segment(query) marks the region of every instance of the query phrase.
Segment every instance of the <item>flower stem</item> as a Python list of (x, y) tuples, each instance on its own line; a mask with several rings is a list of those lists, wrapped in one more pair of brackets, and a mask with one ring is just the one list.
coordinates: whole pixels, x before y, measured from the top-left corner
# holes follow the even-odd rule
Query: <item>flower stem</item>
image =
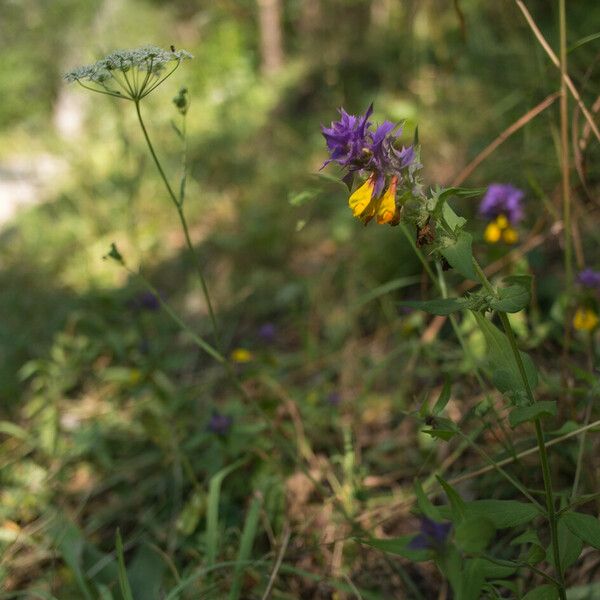
[[(535, 418), (534, 424), (542, 471), (546, 504), (546, 511), (549, 524), (554, 566), (556, 571), (558, 584), (557, 588), (560, 600), (566, 600), (566, 595), (563, 572), (560, 559), (560, 553), (558, 543), (558, 521), (555, 509), (554, 496), (547, 450), (540, 418)], [(508, 340), (524, 385), (525, 391), (530, 404), (535, 404), (535, 399), (516, 340), (511, 324), (506, 313), (498, 311), (499, 317)], [(487, 291), (495, 294), (495, 290), (478, 263), (474, 258), (473, 262), (476, 272)]]
[(219, 350), (222, 351), (221, 340), (214, 311), (208, 289), (201, 264), (192, 243), (187, 222), (182, 208), (183, 200), (179, 201), (168, 180), (155, 151), (144, 123), (141, 113), (139, 100), (134, 101), (138, 119), (148, 148), (167, 191), (177, 211), (182, 227), (189, 252), (193, 259), (194, 264), (208, 309), (212, 325), (214, 336)]

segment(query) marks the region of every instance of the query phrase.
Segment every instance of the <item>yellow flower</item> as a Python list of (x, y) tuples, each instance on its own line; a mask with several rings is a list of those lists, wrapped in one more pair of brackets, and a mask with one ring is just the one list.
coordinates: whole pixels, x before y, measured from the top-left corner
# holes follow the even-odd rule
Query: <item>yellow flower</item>
[(354, 191), (349, 198), (349, 205), (353, 212), (354, 216), (362, 219), (365, 213), (372, 203), (372, 199), (375, 182), (374, 176), (371, 176), (367, 181)]
[(376, 215), (378, 224), (382, 224), (389, 223), (394, 224), (394, 218), (396, 214), (396, 203), (395, 199), (398, 182), (397, 176), (392, 177), (390, 184), (384, 193), (378, 197), (373, 197), (375, 185), (375, 176), (371, 175), (368, 180), (353, 192), (349, 198), (349, 204), (354, 216), (362, 220), (366, 226)]
[(595, 311), (589, 308), (583, 307), (579, 307), (576, 311), (573, 320), (573, 327), (579, 331), (592, 331), (598, 326), (599, 318)]
[(501, 239), (508, 244), (515, 244), (518, 240), (518, 234), (516, 230), (512, 228), (507, 218), (504, 214), (499, 214), (495, 220), (488, 223), (484, 232), (484, 239), (489, 243), (497, 243)]
[(396, 212), (396, 205), (395, 200), (398, 181), (398, 178), (394, 176), (391, 181), (390, 185), (381, 198), (377, 211), (377, 224), (384, 224), (392, 221)]
[(498, 227), (502, 230), (506, 229), (510, 226), (508, 220), (505, 215), (501, 214), (496, 218), (496, 223)]
[(515, 244), (518, 240), (518, 234), (516, 230), (511, 227), (507, 227), (502, 233), (502, 238), (505, 243), (510, 244)]
[(252, 353), (248, 350), (244, 348), (237, 348), (232, 351), (230, 356), (232, 361), (238, 363), (247, 363), (252, 361), (254, 357)]
[(488, 224), (484, 232), (484, 238), (486, 242), (491, 243), (495, 243), (499, 241), (501, 237), (502, 232), (501, 230), (495, 221)]

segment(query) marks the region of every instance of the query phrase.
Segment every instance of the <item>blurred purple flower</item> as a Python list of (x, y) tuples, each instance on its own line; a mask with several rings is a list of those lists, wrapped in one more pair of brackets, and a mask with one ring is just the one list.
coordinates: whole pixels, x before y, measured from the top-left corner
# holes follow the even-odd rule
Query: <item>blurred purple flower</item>
[(452, 523), (439, 523), (423, 516), (420, 519), (420, 532), (411, 542), (409, 546), (412, 549), (435, 549), (440, 547), (446, 542), (452, 527)]
[(215, 411), (212, 415), (209, 421), (208, 426), (208, 430), (213, 433), (223, 436), (227, 434), (232, 426), (233, 420), (231, 416), (222, 414), (217, 411)]
[(160, 307), (160, 300), (154, 293), (147, 291), (139, 293), (128, 302), (132, 311), (157, 311)]
[(258, 337), (265, 343), (269, 344), (273, 343), (276, 337), (277, 331), (276, 325), (270, 322), (266, 322), (258, 330)]
[(334, 392), (329, 393), (326, 398), (326, 402), (331, 406), (336, 407), (340, 405), (341, 401), (341, 394), (338, 392), (334, 391)]
[(600, 289), (600, 272), (594, 270), (590, 268), (586, 268), (578, 274), (577, 279), (578, 283), (586, 287), (591, 288)]
[(522, 202), (525, 195), (523, 191), (509, 184), (491, 184), (488, 189), (481, 202), (479, 208), (480, 215), (488, 220), (492, 220), (501, 215), (505, 216), (511, 225), (515, 225), (522, 221), (524, 217)]

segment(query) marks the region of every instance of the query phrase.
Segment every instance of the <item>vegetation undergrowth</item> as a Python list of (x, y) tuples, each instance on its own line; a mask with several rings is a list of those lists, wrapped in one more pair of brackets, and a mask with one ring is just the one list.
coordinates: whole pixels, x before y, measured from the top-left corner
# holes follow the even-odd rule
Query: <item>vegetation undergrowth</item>
[[(0, 422), (3, 490), (0, 523), (2, 597), (77, 598), (457, 598), (575, 599), (596, 597), (600, 535), (595, 448), (600, 272), (592, 258), (597, 173), (590, 158), (597, 149), (596, 118), (577, 88), (595, 76), (592, 67), (572, 84), (566, 60), (599, 38), (590, 35), (569, 46), (565, 0), (558, 0), (556, 68), (548, 71), (546, 96), (452, 179), (443, 173), (444, 146), (429, 149), (432, 126), (395, 103), (389, 71), (403, 60), (366, 33), (368, 59), (321, 72), (299, 47), (297, 65), (259, 81), (235, 49), (242, 35), (220, 11), (206, 44), (216, 55), (150, 46), (114, 52), (94, 64), (69, 71), (65, 79), (104, 95), (113, 112), (93, 152), (112, 154), (96, 172), (80, 147), (71, 157), (87, 174), (52, 202), (22, 214), (5, 233), (1, 280), (17, 280), (35, 292), (21, 326), (0, 330), (7, 366), (0, 391), (8, 416)], [(526, 127), (525, 148), (557, 146), (545, 164), (523, 161), (518, 175), (509, 144)], [(548, 50), (528, 7), (516, 0), (513, 14), (526, 17), (514, 40), (530, 34), (543, 62)], [(443, 15), (455, 17), (462, 37), (475, 36), (475, 55), (485, 44), (465, 24), (487, 13), (457, 5)], [(348, 23), (361, 24), (368, 9), (374, 23), (385, 6), (364, 0), (348, 11)], [(350, 91), (369, 73), (390, 92), (376, 98)], [(202, 96), (186, 69), (228, 83)], [(340, 25), (337, 50), (351, 37), (334, 8), (323, 4), (321, 18)], [(357, 115), (340, 108), (338, 120), (319, 128), (347, 98), (367, 110)], [(449, 61), (440, 38), (430, 31), (436, 61)], [(2, 298), (4, 310), (17, 311), (21, 297), (13, 291)], [(332, 92), (326, 81), (347, 75), (346, 93)], [(468, 188), (462, 185), (483, 162), (490, 171)], [(225, 48), (234, 48), (228, 76), (222, 75)], [(494, 152), (506, 143), (508, 170)], [(37, 244), (27, 236), (52, 222)], [(73, 259), (73, 247), (88, 257), (84, 267)], [(434, 2), (415, 12), (428, 22)], [(299, 82), (314, 94), (295, 96)], [(311, 20), (314, 39), (326, 45)], [(582, 187), (571, 183), (574, 165)], [(424, 28), (415, 16), (412, 32)]]

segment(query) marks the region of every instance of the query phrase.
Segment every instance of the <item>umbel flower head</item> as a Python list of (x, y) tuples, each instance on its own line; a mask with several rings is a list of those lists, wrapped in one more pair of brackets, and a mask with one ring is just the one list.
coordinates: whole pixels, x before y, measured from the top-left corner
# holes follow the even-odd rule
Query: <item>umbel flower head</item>
[(189, 59), (193, 56), (184, 50), (175, 50), (172, 46), (170, 50), (165, 50), (155, 46), (145, 46), (140, 48), (128, 50), (117, 50), (93, 64), (79, 67), (65, 74), (64, 78), (69, 82), (76, 82), (88, 89), (101, 93), (138, 102), (154, 90), (177, 69), (182, 60)]
[(518, 239), (518, 234), (515, 228), (523, 219), (524, 215), (522, 204), (524, 196), (523, 191), (509, 184), (491, 184), (488, 189), (479, 207), (479, 214), (489, 222), (484, 232), (484, 239), (490, 243), (495, 243), (501, 240), (509, 244), (517, 243)]
[(386, 223), (394, 225), (399, 223), (401, 207), (398, 200), (408, 188), (412, 191), (418, 187), (414, 174), (422, 166), (417, 162), (416, 152), (413, 146), (404, 147), (399, 145), (399, 138), (403, 129), (390, 122), (386, 121), (373, 130), (369, 119), (373, 110), (372, 104), (363, 115), (353, 116), (340, 107), (340, 120), (331, 123), (331, 127), (320, 127), (331, 157), (324, 162), (323, 167), (332, 162), (338, 163), (352, 177), (356, 174), (365, 178), (349, 197), (349, 204), (355, 217), (359, 218), (367, 225), (374, 217), (380, 225)]

